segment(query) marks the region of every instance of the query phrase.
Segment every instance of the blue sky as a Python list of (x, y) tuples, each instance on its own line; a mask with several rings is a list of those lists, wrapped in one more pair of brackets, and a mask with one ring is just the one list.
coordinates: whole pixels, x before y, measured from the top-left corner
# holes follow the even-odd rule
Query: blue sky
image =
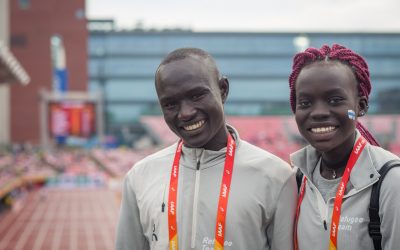
[(200, 0), (194, 1), (184, 0), (86, 0), (87, 18), (114, 18), (118, 28), (126, 28), (133, 27), (140, 21), (144, 28), (189, 28), (196, 31), (320, 31), (350, 31), (366, 32), (370, 31), (387, 32), (400, 32), (400, 0)]

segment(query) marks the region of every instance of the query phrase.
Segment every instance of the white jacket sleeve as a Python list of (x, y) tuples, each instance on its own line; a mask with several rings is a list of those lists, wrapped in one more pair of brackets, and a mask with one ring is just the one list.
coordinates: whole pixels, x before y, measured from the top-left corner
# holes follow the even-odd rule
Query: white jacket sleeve
[(380, 205), (379, 213), (381, 220), (382, 246), (382, 249), (385, 250), (400, 249), (400, 185), (400, 167), (395, 167), (389, 171), (383, 180), (380, 192)]
[(283, 186), (281, 191), (277, 200), (276, 210), (274, 215), (273, 222), (271, 230), (267, 230), (272, 234), (267, 238), (271, 239), (271, 250), (283, 250), (281, 249), (289, 250), (293, 250), (293, 233), (295, 213), (297, 202), (297, 186), (295, 178), (294, 171), (293, 173)]
[(128, 179), (129, 173), (125, 178), (123, 185), (122, 201), (117, 229), (116, 238), (116, 250), (129, 250), (133, 249), (138, 250), (146, 250), (150, 249), (148, 242), (145, 237), (143, 231), (140, 221), (139, 209), (137, 203), (136, 196), (129, 178)]

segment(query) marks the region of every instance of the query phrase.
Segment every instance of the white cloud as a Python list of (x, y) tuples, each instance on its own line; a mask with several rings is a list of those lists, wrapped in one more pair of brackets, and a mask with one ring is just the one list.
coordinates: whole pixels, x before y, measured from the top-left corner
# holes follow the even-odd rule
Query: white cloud
[(126, 0), (87, 0), (87, 12), (89, 18), (115, 18), (118, 27), (132, 27), (138, 20), (142, 21), (147, 28), (171, 28), (175, 27), (190, 28), (200, 31), (312, 31), (400, 31), (400, 16), (398, 12), (400, 8), (400, 1), (396, 0), (281, 0), (207, 0), (199, 1), (171, 0), (167, 1), (155, 0), (140, 1)]

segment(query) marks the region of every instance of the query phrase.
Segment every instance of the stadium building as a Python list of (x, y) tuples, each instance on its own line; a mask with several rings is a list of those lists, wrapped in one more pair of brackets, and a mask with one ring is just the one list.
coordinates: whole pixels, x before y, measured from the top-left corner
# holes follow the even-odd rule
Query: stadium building
[(253, 116), (266, 115), (281, 115), (290, 114), (288, 99), (288, 78), (293, 56), (296, 52), (310, 46), (319, 47), (325, 44), (338, 43), (347, 46), (364, 56), (369, 64), (374, 89), (370, 99), (370, 114), (397, 114), (400, 103), (400, 33), (277, 33), (193, 32), (189, 30), (144, 30), (140, 28), (132, 30), (115, 30), (112, 20), (91, 20), (89, 24), (89, 82), (88, 91), (103, 93), (107, 133), (120, 133), (121, 129), (129, 126), (135, 131), (133, 124), (143, 115), (160, 114), (154, 86), (154, 73), (159, 63), (166, 54), (179, 47), (196, 47), (204, 49), (213, 55), (222, 73), (227, 76), (230, 82), (230, 94), (225, 108), (229, 115), (249, 115)]

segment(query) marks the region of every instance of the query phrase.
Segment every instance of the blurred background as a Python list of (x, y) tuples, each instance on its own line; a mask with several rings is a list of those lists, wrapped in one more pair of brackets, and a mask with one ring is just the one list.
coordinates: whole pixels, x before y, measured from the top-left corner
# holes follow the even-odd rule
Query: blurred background
[(196, 47), (204, 49), (213, 55), (221, 71), (230, 81), (230, 94), (225, 107), (228, 121), (237, 128), (242, 138), (288, 160), (289, 154), (304, 145), (290, 112), (288, 80), (293, 54), (310, 46), (319, 47), (324, 44), (340, 43), (363, 55), (369, 64), (373, 89), (370, 98), (369, 114), (361, 121), (375, 135), (382, 146), (400, 156), (400, 18), (398, 14), (400, 3), (396, 0), (327, 0), (237, 1), (201, 1), (191, 3), (183, 0), (160, 1), (96, 0), (0, 0), (0, 249), (113, 249), (123, 177), (136, 161), (178, 140), (164, 124), (154, 87), (154, 72), (165, 54), (179, 47)]

